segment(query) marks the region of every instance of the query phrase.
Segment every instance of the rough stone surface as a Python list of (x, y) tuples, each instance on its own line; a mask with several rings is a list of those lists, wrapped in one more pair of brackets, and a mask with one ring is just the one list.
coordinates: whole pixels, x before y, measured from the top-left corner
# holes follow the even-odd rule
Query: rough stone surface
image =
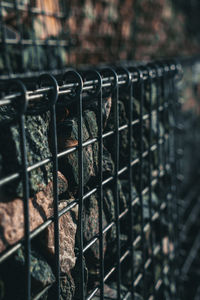
[[(25, 276), (25, 258), (23, 249), (19, 249), (10, 260), (5, 262), (1, 268), (1, 277), (4, 282), (4, 291), (2, 296), (0, 299), (25, 299), (25, 290), (24, 286)], [(30, 268), (32, 291), (32, 296), (36, 295), (37, 293), (45, 287), (55, 282), (55, 277), (52, 270), (50, 266), (45, 259), (37, 250), (32, 247), (31, 254), (30, 259), (31, 257), (31, 263)]]
[(60, 281), (61, 291), (60, 300), (69, 300), (73, 299), (73, 296), (75, 291), (75, 287), (74, 282), (71, 277), (70, 277), (66, 274), (61, 276)]
[[(78, 209), (76, 206), (75, 208), (64, 214), (59, 218), (59, 231), (60, 253), (60, 268), (63, 273), (68, 273), (74, 267), (76, 260), (74, 249), (75, 245), (75, 238), (77, 226), (76, 223), (77, 221)], [(41, 240), (43, 243), (45, 248), (52, 259), (55, 253), (54, 240), (54, 225), (52, 222), (45, 231), (44, 236), (45, 238)], [(68, 202), (63, 200), (59, 205), (59, 210), (61, 210), (67, 206)], [(51, 216), (53, 213), (53, 209), (52, 208), (48, 209)]]
[[(84, 217), (83, 216), (84, 228), (84, 233), (85, 241), (90, 241), (93, 237), (98, 235), (99, 231), (99, 214), (98, 197), (95, 195), (91, 195), (87, 200), (85, 204)], [(91, 260), (96, 259), (98, 262), (99, 256), (99, 241), (97, 241), (90, 249), (91, 252), (93, 257), (91, 257), (91, 254), (89, 255)], [(104, 211), (102, 212), (103, 228), (107, 225), (107, 223)], [(104, 253), (106, 249), (106, 236), (104, 233), (103, 240), (104, 245), (103, 250)], [(87, 265), (87, 260), (86, 263)], [(91, 263), (92, 265), (92, 260)]]
[[(20, 198), (12, 199), (6, 199), (6, 195), (2, 195), (4, 202), (0, 202), (0, 226), (1, 230), (0, 241), (0, 252), (6, 249), (7, 246), (12, 245), (21, 239), (24, 235), (24, 222), (23, 203)], [(44, 190), (37, 193), (34, 198), (30, 198), (29, 201), (30, 228), (30, 232), (36, 228), (43, 223), (46, 219), (50, 217), (52, 213), (53, 200), (52, 193), (52, 182), (46, 186)], [(66, 191), (68, 187), (68, 184), (64, 176), (59, 172), (58, 175), (60, 192)]]
[[(21, 167), (20, 134), (18, 125), (13, 122), (15, 114), (14, 110), (8, 107), (0, 107), (0, 124), (1, 128), (0, 133), (1, 144), (0, 151), (2, 158), (2, 176), (7, 176), (19, 171)], [(25, 123), (26, 146), (28, 167), (38, 162), (51, 156), (51, 155), (48, 143), (48, 136), (50, 117), (49, 111), (41, 115), (33, 116), (26, 116)], [(42, 191), (51, 180), (52, 178), (52, 164), (48, 163), (34, 170), (29, 173), (29, 180), (30, 196), (32, 196), (39, 191)], [(11, 183), (7, 184), (3, 189), (6, 193), (15, 197), (22, 197), (22, 184), (19, 178)]]
[[(69, 108), (69, 109), (65, 110), (66, 114), (60, 109), (57, 115), (58, 125), (57, 123), (58, 143), (58, 147), (59, 153), (74, 146), (78, 146), (78, 117), (74, 116), (71, 116), (73, 108)], [(79, 180), (78, 161), (78, 151), (69, 154), (59, 161), (59, 167), (61, 171), (66, 177), (69, 183), (69, 189), (74, 193), (76, 192)], [(85, 185), (93, 178), (97, 175), (98, 169), (98, 143), (96, 142), (83, 148), (83, 166), (84, 174), (83, 181)], [(94, 99), (94, 103), (88, 108), (84, 110), (83, 115), (83, 123), (82, 127), (83, 143), (93, 138), (97, 138), (98, 134), (98, 125), (97, 116), (98, 112), (97, 105), (97, 99)], [(108, 120), (111, 108), (111, 98), (103, 99), (103, 105), (102, 110), (104, 127)]]
[[(83, 214), (83, 223), (84, 228), (83, 232), (85, 245), (94, 237), (98, 237), (99, 231), (99, 211), (98, 198), (95, 194), (91, 196), (85, 201), (85, 208)], [(99, 279), (98, 278), (100, 270), (100, 257), (99, 244), (99, 240), (97, 240), (85, 253), (85, 260), (86, 266), (88, 270), (88, 274), (89, 278), (88, 285), (91, 285), (92, 282)], [(105, 228), (108, 223), (104, 211), (102, 211), (102, 227)], [(107, 245), (106, 234), (104, 234), (103, 237), (103, 255), (104, 257), (105, 253)]]
[[(68, 119), (58, 125), (58, 149), (60, 152), (78, 144), (78, 118), (71, 118), (73, 119)], [(69, 182), (69, 188), (74, 192), (76, 191), (78, 184), (79, 180), (78, 161), (78, 151), (69, 154), (62, 159), (60, 161), (59, 167)], [(83, 153), (84, 185), (93, 177), (97, 174), (97, 153), (98, 149), (97, 142), (93, 144), (83, 148)], [(96, 117), (94, 112), (90, 111), (85, 111), (83, 118), (83, 125), (82, 129), (83, 135), (83, 143), (90, 139), (97, 136), (97, 130)]]

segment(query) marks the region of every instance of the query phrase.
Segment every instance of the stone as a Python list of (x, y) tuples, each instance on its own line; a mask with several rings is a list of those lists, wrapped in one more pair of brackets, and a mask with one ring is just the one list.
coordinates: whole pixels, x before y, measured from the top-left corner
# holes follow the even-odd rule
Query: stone
[[(89, 242), (93, 237), (98, 236), (99, 232), (99, 212), (98, 199), (97, 195), (93, 194), (85, 201), (84, 213), (83, 215), (84, 233), (85, 243)], [(87, 253), (91, 252), (88, 255), (88, 262), (92, 264), (98, 263), (99, 259), (99, 241), (96, 241), (94, 245), (91, 246)], [(102, 212), (103, 228), (108, 224), (108, 223), (106, 219), (104, 211)], [(105, 253), (106, 247), (106, 234), (104, 234), (103, 237), (103, 242), (104, 246), (103, 249), (103, 253)], [(86, 266), (87, 264), (87, 258), (86, 260)]]
[[(59, 237), (60, 249), (59, 247), (60, 255), (60, 266), (61, 272), (69, 274), (70, 270), (75, 266), (76, 259), (74, 250), (75, 246), (75, 237), (77, 228), (78, 206), (72, 209), (68, 212), (63, 214), (59, 219)], [(48, 255), (52, 259), (54, 259), (55, 252), (54, 241), (54, 225), (52, 222), (46, 229), (43, 233), (41, 237), (41, 242)], [(62, 201), (59, 205), (59, 211), (66, 207), (69, 202), (67, 201)], [(49, 214), (53, 216), (53, 208), (49, 206)]]
[[(71, 300), (75, 298), (73, 298), (75, 291), (75, 286), (74, 281), (70, 274), (65, 273), (61, 273), (60, 280), (60, 300)], [(51, 289), (48, 291), (46, 296), (47, 298), (47, 300), (52, 300), (56, 299), (56, 292), (55, 285), (53, 285)], [(43, 300), (43, 298), (41, 299)], [(46, 298), (44, 299), (46, 300)]]
[[(75, 116), (71, 117), (74, 107), (70, 107), (65, 110), (66, 114), (61, 110), (63, 109), (58, 109), (57, 116), (58, 123), (57, 124), (58, 143), (58, 147), (59, 153), (70, 148), (78, 145), (78, 119), (75, 112)], [(78, 160), (78, 151), (76, 151), (67, 155), (59, 161), (59, 168), (66, 177), (69, 183), (69, 190), (76, 194), (79, 181)], [(84, 186), (97, 176), (98, 172), (98, 143), (94, 141), (94, 143), (84, 147), (83, 150), (83, 168), (84, 172), (83, 182)], [(93, 138), (97, 138), (98, 134), (98, 129), (97, 116), (98, 112), (97, 107), (97, 103), (92, 103), (88, 108), (84, 110), (83, 115), (83, 122), (82, 126), (83, 142), (85, 142)], [(102, 108), (104, 127), (110, 114), (111, 104), (111, 99), (109, 98), (103, 100), (103, 108)], [(108, 168), (111, 168), (111, 163), (107, 160), (103, 161), (103, 169), (108, 171)], [(104, 155), (108, 156), (105, 148), (104, 150)], [(104, 162), (108, 162), (107, 166)]]
[[(115, 222), (114, 223), (111, 228), (107, 231), (106, 235), (107, 247), (105, 254), (105, 266), (109, 271), (109, 267), (112, 267), (114, 263), (116, 263), (115, 259), (116, 259), (117, 248), (116, 237), (117, 237), (115, 219), (116, 221), (115, 214), (115, 208), (116, 202), (113, 191), (114, 185), (112, 184), (110, 185), (104, 189), (104, 192), (103, 207), (108, 225), (113, 222)], [(120, 224), (120, 233), (119, 237), (121, 246), (122, 248), (128, 241), (128, 237), (129, 231), (126, 220), (121, 219)], [(127, 209), (127, 202), (128, 200), (123, 192), (121, 182), (122, 181), (118, 180), (119, 208), (119, 214), (123, 212)]]
[[(20, 135), (18, 126), (13, 123), (15, 113), (13, 109), (6, 107), (0, 107), (0, 124), (1, 128), (0, 133), (1, 144), (0, 151), (2, 158), (2, 176), (7, 176), (19, 171), (21, 167)], [(25, 121), (26, 149), (28, 166), (30, 166), (52, 156), (49, 148), (48, 139), (50, 116), (49, 111), (40, 115), (34, 116), (26, 116)], [(29, 172), (29, 180), (30, 196), (32, 196), (36, 193), (43, 190), (52, 179), (52, 163), (48, 163)], [(2, 190), (8, 195), (15, 197), (22, 197), (22, 184), (19, 178), (3, 186)]]
[[(18, 198), (12, 199), (6, 197), (6, 195), (2, 195), (3, 202), (0, 202), (0, 226), (1, 230), (0, 241), (0, 253), (8, 247), (19, 241), (24, 235), (24, 218), (23, 203), (22, 199)], [(47, 220), (51, 216), (53, 212), (53, 197), (52, 193), (53, 185), (51, 181), (43, 191), (38, 192), (34, 197), (29, 199), (30, 230), (31, 232)], [(58, 171), (58, 180), (59, 192), (63, 193), (63, 191), (66, 191), (68, 187), (67, 179)]]
[[(73, 299), (73, 296), (75, 292), (75, 287), (74, 282), (71, 277), (67, 274), (63, 275), (61, 275), (60, 282), (60, 289), (61, 291), (60, 296), (60, 300), (69, 300)], [(50, 298), (49, 300), (51, 300)]]
[[(126, 128), (119, 132), (119, 157), (120, 155), (119, 167), (124, 167), (128, 162), (129, 149), (128, 134), (128, 129)], [(119, 121), (119, 127), (128, 124), (128, 120), (127, 113), (124, 103), (122, 100), (118, 100)], [(111, 138), (105, 140), (105, 145), (111, 154), (113, 161), (115, 158), (115, 152), (116, 148), (115, 141), (115, 136), (113, 135), (109, 137)], [(114, 122), (115, 124), (114, 113), (114, 108), (112, 105), (111, 110), (110, 117), (109, 117), (105, 131), (111, 131), (115, 129)], [(134, 137), (133, 136), (132, 143), (132, 153), (131, 155), (133, 160), (137, 156), (137, 151)]]
[[(91, 195), (86, 201), (83, 214), (83, 229), (84, 245), (85, 247), (89, 241), (94, 237), (98, 237), (99, 233), (99, 218), (98, 201), (98, 197), (95, 195)], [(87, 269), (88, 275), (88, 286), (92, 286), (97, 279), (98, 281), (100, 270), (100, 257), (99, 244), (99, 240), (97, 240), (85, 253), (84, 255), (85, 259), (85, 265)], [(104, 234), (103, 237), (103, 256), (105, 256), (106, 246), (107, 248), (106, 234)], [(102, 215), (103, 229), (108, 224), (103, 210)]]
[[(59, 152), (63, 151), (69, 148), (78, 144), (78, 118), (72, 118), (68, 119), (60, 124), (58, 124), (58, 148)], [(75, 193), (77, 189), (79, 181), (78, 160), (78, 151), (73, 152), (67, 155), (59, 161), (59, 168), (66, 177), (69, 183), (69, 189)], [(83, 147), (83, 161), (84, 177), (83, 179), (84, 185), (93, 177), (96, 175), (97, 169), (97, 143)], [(90, 116), (91, 120), (95, 122), (96, 118), (94, 113), (90, 111), (84, 112), (82, 132), (83, 130), (83, 142), (85, 142), (89, 139), (93, 137), (94, 132), (94, 128), (96, 128), (96, 136), (97, 134), (97, 126), (94, 122), (95, 127), (88, 127), (87, 118), (87, 114), (91, 115)]]
[[(78, 206), (60, 216), (59, 220), (60, 264), (60, 269), (63, 275), (61, 279), (61, 299), (72, 299), (72, 295), (74, 294), (74, 281), (70, 272), (75, 266), (76, 260), (74, 249), (75, 247), (75, 237), (77, 229), (77, 224)], [(23, 237), (24, 233), (24, 229), (23, 207), (21, 199), (14, 199), (13, 201), (9, 202), (0, 203), (0, 222), (2, 234), (0, 238), (0, 252), (6, 249), (7, 246), (15, 243)], [(35, 195), (35, 197), (29, 200), (30, 226), (30, 230), (32, 231), (53, 215), (53, 206), (52, 181), (43, 192), (41, 191)], [(36, 238), (41, 251), (52, 265), (54, 265), (54, 257), (55, 253), (54, 242), (54, 224), (52, 223)], [(59, 194), (62, 194), (66, 192), (68, 188), (68, 183), (65, 177), (58, 171), (58, 178)], [(62, 200), (59, 204), (59, 212), (69, 204), (69, 200)], [(23, 259), (21, 255), (19, 259)], [(46, 275), (45, 279), (49, 279)], [(44, 276), (45, 272), (43, 272)]]
[[(25, 290), (24, 285), (26, 273), (25, 275), (25, 261), (24, 250), (25, 249), (21, 248), (7, 261), (1, 266), (1, 277), (4, 284), (4, 295), (1, 299), (25, 299)], [(52, 270), (50, 266), (42, 255), (32, 246), (30, 258), (30, 268), (32, 292), (32, 297), (38, 293), (44, 288), (49, 285), (52, 285), (55, 281), (55, 277)]]

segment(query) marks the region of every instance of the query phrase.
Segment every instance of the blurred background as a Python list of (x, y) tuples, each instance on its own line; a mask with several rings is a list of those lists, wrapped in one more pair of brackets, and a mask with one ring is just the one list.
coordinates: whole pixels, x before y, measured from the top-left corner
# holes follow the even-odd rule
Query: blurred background
[(69, 65), (92, 64), (122, 60), (148, 60), (154, 58), (198, 54), (200, 47), (200, 24), (199, 20), (200, 0), (102, 0), (76, 0), (72, 1), (64, 0), (7, 0), (0, 1), (1, 37), (1, 47), (2, 55), (0, 59), (0, 65), (1, 73), (8, 74), (14, 72), (21, 72), (34, 70), (62, 68)]

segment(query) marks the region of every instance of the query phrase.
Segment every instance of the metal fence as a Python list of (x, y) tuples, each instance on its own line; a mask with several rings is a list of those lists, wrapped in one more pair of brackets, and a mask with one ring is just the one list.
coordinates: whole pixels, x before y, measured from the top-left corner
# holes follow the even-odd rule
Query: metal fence
[[(198, 114), (185, 114), (181, 108), (182, 102), (180, 91), (185, 89), (180, 84), (183, 73), (182, 64), (192, 66), (196, 59), (182, 60), (169, 59), (143, 63), (130, 62), (79, 69), (65, 68), (66, 65), (87, 61), (93, 62), (124, 57), (124, 45), (126, 45), (126, 58), (132, 57), (134, 34), (133, 10), (124, 11), (123, 20), (116, 22), (115, 2), (102, 0), (103, 18), (98, 18), (99, 8), (94, 9), (95, 16), (91, 15), (90, 6), (85, 5), (83, 10), (70, 10), (66, 1), (45, 1), (9, 0), (0, 2), (0, 174), (0, 300), (27, 299), (69, 300), (74, 299), (150, 299), (199, 299), (199, 271), (198, 252), (200, 247), (199, 238), (199, 196), (198, 172), (199, 119)], [(80, 31), (85, 17), (90, 23), (85, 27), (96, 30), (92, 37), (98, 38), (98, 44), (94, 39), (88, 44), (90, 32)], [(123, 23), (129, 28), (125, 34), (114, 34)], [(123, 3), (118, 2), (118, 12), (123, 12)], [(69, 11), (74, 13), (77, 23), (73, 23)], [(195, 74), (193, 69), (189, 77)], [(193, 90), (199, 90), (196, 84)], [(183, 97), (188, 97), (187, 91)]]
[[(49, 293), (53, 299), (64, 299), (61, 283), (64, 272), (72, 274), (68, 257), (73, 249), (76, 262), (74, 299), (110, 298), (104, 286), (115, 284), (116, 299), (177, 299), (177, 279), (179, 275), (176, 256), (178, 251), (178, 217), (177, 194), (179, 173), (178, 164), (178, 137), (176, 128), (180, 106), (176, 89), (176, 83), (181, 73), (181, 65), (173, 61), (162, 61), (149, 64), (106, 67), (98, 70), (80, 71), (70, 70), (62, 76), (44, 75), (30, 81), (14, 80), (5, 81), (1, 101), (2, 177), (0, 181), (2, 195), (1, 209), (1, 260), (3, 278), (7, 278), (5, 290), (6, 300), (17, 292), (9, 288), (8, 262), (22, 246), (24, 259), (23, 272), (20, 276), (24, 283), (19, 299), (40, 299)], [(53, 224), (45, 240), (51, 250), (51, 260), (46, 258), (53, 270), (55, 277), (55, 282), (46, 285), (39, 291), (31, 285), (33, 273), (32, 245), (37, 237), (41, 236), (37, 245), (39, 251), (44, 243), (42, 233)], [(48, 140), (50, 150), (40, 158), (40, 150), (45, 151), (46, 142), (41, 140), (40, 132), (42, 123), (38, 123), (38, 116), (42, 116), (49, 123)], [(45, 189), (43, 177), (47, 176), (50, 172), (46, 185), (51, 182), (52, 194), (45, 191), (40, 200), (39, 193)], [(71, 236), (72, 218), (76, 221), (76, 235)], [(11, 157), (12, 147), (16, 147), (20, 157)], [(18, 132), (11, 135), (8, 127), (14, 126)], [(39, 154), (34, 162), (31, 157), (34, 151)], [(71, 239), (68, 244), (64, 239), (68, 233)], [(31, 148), (31, 139), (35, 139), (36, 144)], [(73, 217), (68, 213), (75, 210)], [(71, 296), (68, 290), (66, 298)], [(31, 119), (36, 121), (31, 125)], [(22, 202), (16, 197), (22, 197)], [(16, 169), (12, 172), (14, 164)], [(61, 220), (66, 214), (67, 218)]]

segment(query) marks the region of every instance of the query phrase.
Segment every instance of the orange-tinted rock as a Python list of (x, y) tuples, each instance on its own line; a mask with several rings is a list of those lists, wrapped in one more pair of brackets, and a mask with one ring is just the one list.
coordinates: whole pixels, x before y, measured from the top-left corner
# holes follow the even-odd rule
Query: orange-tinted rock
[[(75, 246), (75, 237), (77, 226), (75, 222), (74, 224), (74, 219), (77, 219), (78, 215), (78, 206), (75, 207), (75, 208), (64, 214), (59, 218), (59, 232), (60, 254), (60, 267), (62, 272), (67, 273), (74, 267), (76, 259), (75, 258), (74, 248)], [(46, 230), (44, 244), (49, 254), (53, 256), (55, 254), (54, 239), (54, 224), (52, 223)], [(64, 201), (59, 204), (59, 210), (61, 210), (67, 206), (67, 201)], [(74, 214), (74, 218), (72, 218), (72, 214)]]
[[(0, 226), (1, 230), (0, 241), (0, 252), (22, 239), (24, 235), (24, 220), (23, 203), (22, 199), (14, 199), (11, 201), (6, 201), (5, 197), (2, 197), (5, 202), (0, 202)], [(69, 271), (74, 267), (76, 260), (74, 249), (75, 245), (75, 237), (77, 228), (76, 221), (78, 213), (78, 205), (75, 208), (64, 214), (59, 218), (59, 228), (60, 250), (60, 268), (63, 273), (68, 273), (69, 278), (73, 282)], [(54, 211), (53, 206), (53, 186), (52, 181), (44, 190), (37, 193), (34, 198), (29, 199), (30, 232), (31, 232), (53, 215)], [(53, 258), (55, 253), (54, 240), (54, 223), (52, 222), (43, 232), (40, 236), (41, 248), (45, 248), (45, 256)], [(61, 194), (68, 189), (68, 183), (65, 177), (58, 171), (58, 178), (59, 194)], [(59, 211), (66, 207), (69, 201), (63, 201), (59, 203)]]
[[(0, 203), (0, 226), (1, 230), (0, 239), (0, 253), (4, 250), (9, 246), (14, 244), (24, 237), (24, 218), (23, 201), (19, 198), (9, 201), (3, 195), (1, 199), (5, 201)], [(29, 198), (29, 207), (30, 227), (30, 231), (33, 231), (35, 229), (51, 216), (53, 212), (53, 194), (52, 196), (53, 189), (53, 185), (51, 181), (44, 190), (37, 193), (34, 198)], [(68, 189), (68, 183), (65, 177), (59, 172), (58, 175), (59, 189), (59, 193), (62, 193)]]

